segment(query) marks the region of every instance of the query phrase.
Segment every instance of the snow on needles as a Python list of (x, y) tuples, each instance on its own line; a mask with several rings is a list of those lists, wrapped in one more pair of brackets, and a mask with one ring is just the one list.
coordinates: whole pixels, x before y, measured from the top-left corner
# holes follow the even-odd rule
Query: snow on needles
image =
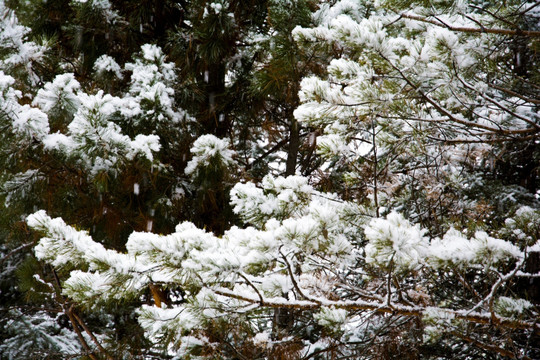
[(194, 143), (191, 149), (193, 156), (192, 160), (189, 161), (185, 169), (185, 173), (188, 175), (194, 174), (198, 168), (209, 166), (212, 161), (220, 161), (225, 166), (233, 165), (235, 162), (233, 158), (235, 152), (229, 148), (229, 141), (226, 139), (220, 139), (211, 134), (207, 134), (199, 137)]
[(118, 63), (111, 57), (105, 54), (97, 59), (94, 64), (94, 69), (98, 74), (102, 74), (107, 72), (115, 75), (118, 79), (123, 79), (122, 71)]
[(406, 270), (418, 269), (422, 266), (429, 266), (433, 268), (459, 266), (471, 266), (471, 264), (493, 264), (510, 259), (520, 259), (523, 255), (519, 248), (507, 241), (489, 236), (486, 232), (477, 231), (471, 239), (467, 239), (464, 234), (452, 228), (442, 238), (437, 238), (430, 240), (424, 236), (426, 232), (417, 225), (413, 225), (400, 214), (393, 212), (384, 219), (380, 218), (372, 220), (364, 230), (368, 243), (365, 248), (366, 262), (377, 265), (384, 269), (391, 269), (394, 265), (397, 269)]
[(418, 225), (413, 226), (400, 214), (393, 212), (388, 215), (386, 219), (373, 219), (365, 229), (365, 233), (366, 237), (369, 241), (365, 248), (366, 258), (366, 262), (370, 263), (374, 263), (384, 268), (392, 268), (394, 265), (399, 268), (405, 270), (409, 269), (413, 270), (418, 268), (423, 263), (423, 258), (427, 255), (428, 241), (424, 235), (426, 231), (421, 229)]

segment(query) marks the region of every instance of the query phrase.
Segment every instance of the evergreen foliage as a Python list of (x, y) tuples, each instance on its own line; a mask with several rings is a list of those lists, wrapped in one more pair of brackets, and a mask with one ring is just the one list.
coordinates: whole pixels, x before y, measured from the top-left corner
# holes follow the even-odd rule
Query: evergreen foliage
[(540, 251), (540, 65), (540, 5), (514, 0), (500, 4), (474, 1), (434, 1), (272, 0), (258, 1), (0, 0), (0, 359), (394, 359), (459, 359), (540, 358)]

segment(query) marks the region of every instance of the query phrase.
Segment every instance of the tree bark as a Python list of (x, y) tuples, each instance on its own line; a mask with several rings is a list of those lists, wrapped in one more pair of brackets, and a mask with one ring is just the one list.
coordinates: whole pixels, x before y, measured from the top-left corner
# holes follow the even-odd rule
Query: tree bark
[(289, 117), (290, 122), (289, 137), (289, 144), (287, 156), (285, 176), (295, 175), (296, 171), (296, 168), (300, 143), (300, 139), (299, 126), (298, 121), (294, 117), (291, 110), (290, 112)]

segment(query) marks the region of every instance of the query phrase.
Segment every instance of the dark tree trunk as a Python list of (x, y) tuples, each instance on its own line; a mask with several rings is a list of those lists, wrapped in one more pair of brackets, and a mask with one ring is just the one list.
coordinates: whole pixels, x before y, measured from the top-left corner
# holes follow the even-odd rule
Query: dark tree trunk
[(291, 112), (289, 117), (290, 121), (289, 140), (289, 144), (286, 164), (286, 168), (285, 175), (287, 176), (294, 175), (296, 171), (297, 160), (300, 143), (299, 125), (297, 120), (294, 117)]

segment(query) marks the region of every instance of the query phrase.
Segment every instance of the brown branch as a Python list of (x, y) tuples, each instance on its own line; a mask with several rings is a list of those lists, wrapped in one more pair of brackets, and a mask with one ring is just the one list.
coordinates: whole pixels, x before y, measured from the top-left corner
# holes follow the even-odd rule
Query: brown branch
[(518, 15), (522, 15), (521, 16), (538, 6), (540, 5), (540, 1), (538, 1), (532, 5), (518, 14)]
[(101, 352), (105, 355), (108, 360), (113, 360), (113, 358), (108, 355), (106, 350), (104, 349), (95, 336), (91, 331), (80, 318), (76, 313), (74, 309), (74, 308), (73, 304), (69, 310), (72, 315), (75, 319), (89, 336), (96, 345)]
[(466, 280), (458, 269), (456, 269), (454, 270), (458, 278), (459, 282), (461, 282), (463, 286), (469, 290), (475, 297), (480, 299), (481, 297), (481, 295), (470, 285), (468, 281), (466, 281)]
[[(280, 141), (256, 159), (252, 161), (252, 162), (245, 165), (246, 170), (247, 170), (251, 169), (254, 165), (258, 163), (271, 154), (278, 150), (290, 141), (288, 136)], [(307, 135), (305, 134), (300, 134), (300, 137)]]
[(86, 340), (80, 331), (79, 326), (86, 332), (97, 346), (101, 352), (105, 355), (108, 360), (112, 360), (112, 357), (110, 357), (94, 335), (90, 330), (78, 316), (75, 312), (73, 303), (68, 307), (68, 303), (64, 296), (61, 293), (61, 283), (56, 270), (53, 269), (52, 271), (56, 284), (58, 287), (59, 293), (62, 300), (62, 307), (64, 312), (68, 317), (71, 323), (73, 328), (77, 335), (83, 347), (87, 352), (89, 357), (93, 360), (98, 360), (93, 351), (88, 344)]
[[(479, 348), (495, 353), (497, 353), (503, 356), (507, 357), (511, 359), (516, 359), (516, 355), (510, 351), (494, 345), (483, 343), (468, 336), (462, 334), (456, 331), (451, 331), (450, 334), (455, 336)], [(529, 359), (528, 357), (524, 357), (521, 359)]]
[(21, 251), (26, 249), (27, 248), (34, 246), (35, 244), (34, 242), (30, 242), (22, 245), (14, 249), (9, 252), (4, 256), (1, 258), (0, 259), (0, 265), (10, 257)]
[[(507, 107), (496, 100), (490, 97), (484, 93), (477, 90), (474, 86), (470, 84), (460, 77), (457, 71), (455, 63), (453, 67), (455, 74), (456, 78), (458, 79), (463, 86), (476, 93), (484, 99), (491, 103), (500, 109), (513, 116), (531, 125), (538, 130), (540, 129), (540, 125), (529, 119), (516, 113)], [(515, 132), (520, 131), (525, 132), (525, 130), (531, 131), (528, 129), (516, 129), (512, 130), (508, 130)]]
[(61, 284), (58, 275), (53, 268), (52, 273), (58, 288), (58, 296), (62, 299), (62, 304), (61, 304), (63, 311), (68, 317), (71, 323), (74, 330), (78, 337), (81, 344), (87, 353), (91, 360), (98, 360), (93, 351), (90, 347), (86, 341), (79, 328), (79, 326), (73, 314), (72, 310), (73, 306), (68, 308), (66, 299), (61, 294)]
[[(534, 133), (527, 137), (521, 137), (520, 140), (532, 139), (538, 137), (538, 132), (537, 128), (515, 129), (499, 129), (489, 126), (472, 122), (467, 120), (458, 118), (448, 110), (439, 104), (427, 94), (425, 93), (408, 78), (398, 67), (382, 54), (379, 54), (392, 68), (400, 74), (401, 78), (419, 94), (423, 98), (437, 110), (441, 113), (448, 117), (449, 120), (459, 124), (489, 131), (480, 135), (484, 136), (495, 135), (512, 135)], [(446, 143), (455, 143), (484, 142), (483, 140), (479, 141), (467, 141), (444, 140), (440, 139)], [(498, 139), (491, 142), (501, 142), (506, 141), (505, 139), (501, 140)], [(432, 121), (430, 122), (440, 122), (444, 124), (445, 120)], [(424, 121), (431, 121), (427, 119)], [(511, 138), (510, 140), (515, 140)]]
[(486, 33), (502, 35), (536, 37), (540, 37), (540, 31), (523, 30), (519, 29), (514, 30), (510, 29), (484, 28), (486, 27), (480, 28), (464, 27), (454, 26), (444, 23), (445, 22), (430, 19), (416, 15), (406, 14), (400, 14), (401, 17), (428, 23), (438, 26), (446, 28), (452, 31), (470, 33)]
[(494, 132), (501, 133), (506, 133), (509, 131), (501, 130), (497, 129), (487, 125), (479, 124), (469, 121), (462, 119), (458, 119), (456, 116), (439, 104), (427, 94), (425, 93), (404, 74), (398, 67), (382, 54), (379, 54), (394, 70), (398, 72), (403, 80), (410, 86), (423, 98), (437, 110), (441, 113), (448, 117), (450, 120), (463, 125), (474, 127)]
[[(300, 296), (304, 298), (314, 302), (320, 304), (320, 301), (317, 300), (304, 294), (302, 290), (299, 286), (294, 276), (294, 274), (291, 266), (285, 255), (281, 252), (281, 246), (278, 250), (285, 262), (287, 266), (288, 272), (289, 274), (294, 287), (296, 289)], [(263, 299), (261, 299), (261, 304), (263, 301)]]
[(258, 296), (260, 300), (260, 304), (262, 305), (264, 301), (264, 299), (262, 295), (258, 289), (242, 272), (238, 272), (238, 275), (242, 277), (254, 290)]
[(488, 83), (488, 86), (506, 93), (512, 96), (517, 97), (525, 101), (535, 104), (540, 104), (540, 99), (534, 99), (526, 97), (523, 95), (516, 92), (497, 85), (496, 84)]
[[(492, 139), (444, 139), (428, 136), (428, 138), (435, 141), (439, 141), (443, 143), (448, 145), (455, 144), (461, 144), (484, 143), (500, 143), (508, 141), (514, 141), (512, 142), (521, 141), (527, 141), (535, 139), (540, 137), (540, 133), (535, 133), (528, 136), (520, 137), (503, 137)], [(482, 135), (483, 136), (487, 136), (490, 134)]]
[[(261, 302), (259, 298), (255, 298), (235, 293), (228, 289), (222, 288), (213, 290), (216, 294), (239, 300), (253, 304), (259, 304), (264, 307), (273, 308), (283, 308), (303, 310), (316, 310), (322, 307), (329, 307), (343, 309), (351, 311), (359, 311), (366, 310), (381, 314), (390, 314), (422, 318), (428, 309), (428, 307), (397, 305), (388, 305), (384, 303), (375, 302), (353, 301), (335, 301), (327, 300), (319, 303), (311, 301), (287, 301), (283, 299), (265, 299)], [(531, 330), (540, 335), (540, 323), (533, 322), (500, 317), (493, 317), (492, 314), (454, 310), (440, 308), (439, 310), (444, 312), (456, 319), (478, 324), (497, 326), (510, 329), (514, 329)]]
[(78, 337), (80, 342), (90, 358), (93, 360), (98, 360), (98, 359), (95, 355), (90, 347), (84, 338), (79, 328), (79, 325), (74, 317), (72, 312), (72, 308), (65, 310), (65, 313), (68, 317), (72, 325), (72, 326)]
[[(487, 9), (480, 7), (481, 6), (470, 5), (471, 8), (476, 9), (480, 11), (484, 12), (488, 14), (492, 17), (513, 27), (517, 27), (516, 24), (509, 21), (508, 20), (497, 15)], [(479, 23), (477, 20), (473, 19), (468, 16), (464, 15), (465, 14), (460, 13), (473, 21)], [(483, 24), (482, 26), (481, 24), (480, 26), (484, 28)]]

